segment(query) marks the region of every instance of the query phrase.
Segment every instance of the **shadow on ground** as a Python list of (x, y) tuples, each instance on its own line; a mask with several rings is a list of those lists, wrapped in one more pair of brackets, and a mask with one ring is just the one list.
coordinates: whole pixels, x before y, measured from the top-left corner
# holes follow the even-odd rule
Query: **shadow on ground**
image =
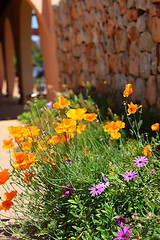
[(8, 97), (8, 96), (0, 94), (0, 120), (5, 120), (16, 119), (18, 115), (19, 115), (23, 112), (24, 108), (24, 105), (22, 104), (20, 104), (19, 98)]

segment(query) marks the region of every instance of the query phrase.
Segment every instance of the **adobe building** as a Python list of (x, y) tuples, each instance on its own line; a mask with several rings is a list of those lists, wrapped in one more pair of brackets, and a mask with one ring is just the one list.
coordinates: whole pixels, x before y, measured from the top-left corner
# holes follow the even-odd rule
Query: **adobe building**
[(8, 96), (12, 96), (15, 78), (16, 74), (19, 79), (19, 90), (21, 97), (21, 102), (25, 102), (27, 98), (32, 92), (33, 87), (32, 66), (32, 53), (31, 49), (32, 45), (31, 38), (31, 20), (33, 9), (38, 20), (39, 30), (39, 34), (41, 41), (41, 46), (43, 58), (45, 69), (45, 80), (50, 89), (48, 92), (48, 98), (55, 96), (55, 92), (59, 91), (58, 78), (58, 66), (56, 56), (56, 42), (54, 30), (54, 13), (52, 5), (52, 2), (56, 2), (55, 0), (51, 2), (50, 0), (0, 0), (0, 94), (2, 91), (2, 87), (5, 80), (7, 84), (7, 92)]

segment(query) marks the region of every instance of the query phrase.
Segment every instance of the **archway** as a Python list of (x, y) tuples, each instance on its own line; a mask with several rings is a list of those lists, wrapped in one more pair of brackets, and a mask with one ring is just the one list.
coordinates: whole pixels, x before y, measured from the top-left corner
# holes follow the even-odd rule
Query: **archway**
[[(34, 10), (38, 20), (39, 28), (39, 32), (41, 40), (42, 52), (44, 61), (45, 71), (45, 77), (47, 85), (50, 87), (51, 91), (49, 90), (47, 95), (48, 99), (53, 98), (60, 89), (58, 79), (58, 65), (56, 57), (56, 40), (54, 32), (54, 22), (52, 5), (50, 0), (10, 0), (5, 10), (5, 14), (2, 16), (0, 16), (3, 20), (8, 18), (10, 22), (14, 40), (15, 46), (15, 52), (17, 60), (17, 72), (19, 79), (21, 98), (22, 102), (25, 102), (27, 100), (27, 96), (31, 94), (33, 86), (32, 70), (31, 47), (31, 21), (32, 9)], [(7, 80), (10, 87), (10, 94), (12, 91), (12, 86), (13, 82), (7, 76)], [(13, 74), (13, 65), (10, 69), (10, 76), (11, 74), (11, 70), (12, 68), (12, 76)], [(14, 46), (12, 46), (12, 52), (14, 52)], [(9, 63), (7, 59), (7, 63), (5, 60), (5, 65)], [(7, 32), (3, 32), (4, 37)]]

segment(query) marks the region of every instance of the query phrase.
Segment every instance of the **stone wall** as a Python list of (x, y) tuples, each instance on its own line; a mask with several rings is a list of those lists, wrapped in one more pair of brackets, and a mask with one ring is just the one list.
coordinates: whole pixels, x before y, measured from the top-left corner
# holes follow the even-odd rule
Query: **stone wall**
[(96, 87), (96, 89), (112, 98), (120, 104), (122, 97), (122, 92), (126, 83), (132, 83), (135, 91), (131, 99), (135, 102), (143, 104), (143, 106), (153, 110), (157, 108), (160, 113), (160, 0), (61, 0), (58, 6), (54, 6), (55, 15), (57, 40), (58, 44), (57, 54), (59, 62), (61, 84), (67, 84), (68, 88), (75, 89), (82, 85), (82, 81), (90, 81), (92, 86)]

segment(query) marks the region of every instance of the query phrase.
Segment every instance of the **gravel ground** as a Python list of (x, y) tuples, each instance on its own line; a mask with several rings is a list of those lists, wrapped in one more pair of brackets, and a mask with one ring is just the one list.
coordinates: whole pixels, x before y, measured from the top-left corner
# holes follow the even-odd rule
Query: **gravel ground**
[[(8, 120), (6, 121), (0, 121), (0, 166), (3, 170), (5, 168), (9, 169), (10, 168), (9, 159), (9, 155), (8, 151), (2, 149), (3, 142), (1, 141), (5, 139), (9, 139), (9, 137), (7, 127), (11, 126), (15, 126), (19, 125), (19, 122), (16, 120)], [(4, 231), (0, 223), (0, 240), (19, 240), (21, 239), (12, 236), (12, 234), (8, 234), (10, 233)], [(7, 224), (8, 224), (10, 218), (12, 213), (9, 211), (3, 212), (5, 211), (1, 211), (0, 214), (0, 219)], [(0, 186), (0, 197), (4, 192), (4, 190), (2, 186)]]

